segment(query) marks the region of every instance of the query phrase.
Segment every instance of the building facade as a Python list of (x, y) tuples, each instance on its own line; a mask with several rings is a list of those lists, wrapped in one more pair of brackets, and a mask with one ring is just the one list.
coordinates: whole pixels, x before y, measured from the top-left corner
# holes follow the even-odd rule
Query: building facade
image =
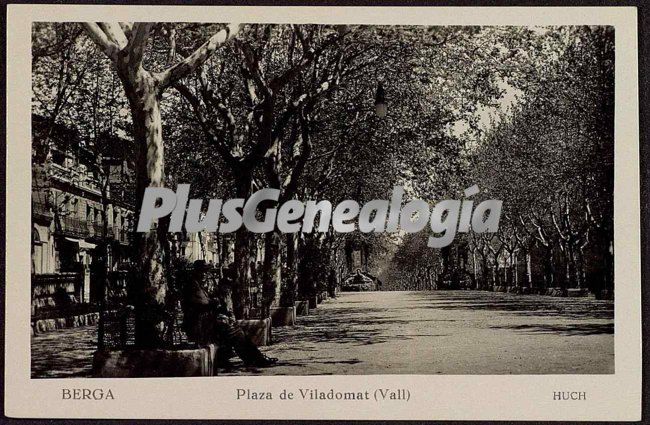
[[(97, 253), (96, 249), (99, 244), (106, 244), (108, 256), (106, 264), (110, 270), (116, 271), (130, 260), (130, 233), (133, 227), (134, 216), (132, 203), (127, 195), (132, 193), (128, 183), (132, 178), (131, 168), (124, 157), (98, 155), (83, 144), (77, 133), (60, 125), (47, 127), (43, 119), (33, 117), (33, 148), (41, 153), (34, 152), (32, 168), (32, 276), (33, 310), (53, 308), (62, 303), (73, 304), (90, 303), (94, 295), (91, 276)], [(110, 141), (117, 147), (128, 146), (128, 141), (116, 138)]]
[[(93, 279), (93, 274), (99, 266), (108, 268), (107, 272), (116, 275), (129, 268), (132, 261), (132, 234), (137, 219), (134, 212), (134, 174), (130, 160), (131, 142), (123, 138), (105, 136), (95, 143), (101, 143), (101, 149), (84, 142), (77, 132), (61, 125), (53, 125), (40, 117), (33, 115), (32, 212), (31, 258), (32, 286), (32, 313), (58, 309), (62, 306), (89, 304), (97, 301), (99, 279)], [(215, 234), (203, 233), (169, 234), (173, 254), (189, 261), (202, 260), (214, 265), (232, 261), (232, 248), (227, 244), (220, 244)], [(100, 263), (98, 246), (107, 246), (107, 261)]]

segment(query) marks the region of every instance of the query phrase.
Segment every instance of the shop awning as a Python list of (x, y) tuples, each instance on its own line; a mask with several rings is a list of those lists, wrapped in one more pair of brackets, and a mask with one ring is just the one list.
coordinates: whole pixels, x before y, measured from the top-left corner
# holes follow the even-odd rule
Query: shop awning
[(68, 237), (65, 237), (65, 239), (71, 242), (78, 244), (80, 250), (81, 249), (92, 249), (96, 248), (96, 245), (92, 243), (89, 243), (81, 239), (72, 238)]

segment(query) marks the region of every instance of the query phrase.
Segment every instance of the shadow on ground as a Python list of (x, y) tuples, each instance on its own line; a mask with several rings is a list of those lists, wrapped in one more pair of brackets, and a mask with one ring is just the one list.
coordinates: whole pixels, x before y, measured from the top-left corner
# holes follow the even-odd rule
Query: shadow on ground
[[(261, 349), (280, 360), (274, 373), (287, 375), (338, 374), (350, 370), (366, 372), (365, 364), (374, 374), (384, 370), (371, 365), (386, 363), (387, 368), (393, 367), (390, 359), (397, 359), (403, 351), (431, 353), (445, 351), (449, 358), (436, 358), (437, 362), (460, 363), (458, 374), (473, 366), (486, 368), (467, 351), (454, 351), (454, 347), (465, 347), (468, 343), (499, 346), (503, 338), (511, 338), (515, 335), (529, 335), (539, 341), (544, 338), (542, 344), (564, 342), (562, 338), (591, 337), (571, 340), (578, 344), (562, 357), (572, 361), (573, 352), (590, 357), (594, 346), (602, 352), (592, 352), (604, 366), (584, 367), (587, 372), (606, 370), (609, 360), (608, 343), (601, 339), (614, 334), (614, 302), (575, 298), (559, 298), (543, 296), (526, 296), (478, 291), (436, 291), (425, 293), (421, 292), (346, 294), (335, 300), (328, 300), (309, 315), (299, 317), (295, 327), (273, 328), (273, 345)], [(82, 328), (64, 329), (45, 334), (32, 336), (31, 355), (32, 377), (44, 378), (89, 376), (96, 343), (96, 325)], [(246, 368), (240, 360), (233, 360), (232, 367), (223, 374), (265, 374), (269, 369)], [(529, 348), (526, 337), (514, 339), (515, 350), (523, 351)], [(488, 373), (478, 368), (473, 373)], [(500, 353), (496, 349), (486, 354)], [(430, 373), (441, 373), (432, 368)]]
[[(561, 297), (517, 295), (512, 294), (475, 291), (442, 291), (440, 292), (432, 292), (430, 299), (422, 300), (419, 296), (415, 306), (419, 308), (429, 308), (443, 310), (486, 310), (498, 312), (506, 312), (518, 315), (531, 316), (555, 316), (570, 319), (614, 319), (614, 307), (613, 302), (583, 298), (571, 298)], [(453, 297), (445, 299), (443, 297), (445, 293), (453, 293)]]
[(562, 325), (525, 325), (503, 326), (490, 326), (491, 329), (507, 329), (517, 331), (528, 334), (545, 333), (545, 334), (552, 333), (564, 336), (583, 336), (605, 334), (614, 334), (614, 323), (602, 324), (596, 324), (586, 323), (584, 324)]

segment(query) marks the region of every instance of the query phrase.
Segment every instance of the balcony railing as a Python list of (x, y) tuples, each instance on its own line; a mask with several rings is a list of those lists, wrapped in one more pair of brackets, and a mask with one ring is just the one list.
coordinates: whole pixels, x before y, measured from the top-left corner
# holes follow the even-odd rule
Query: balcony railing
[(121, 243), (128, 244), (130, 241), (130, 232), (127, 228), (119, 226), (113, 226), (111, 230), (112, 230), (112, 234), (115, 240), (120, 242)]
[(75, 237), (79, 237), (83, 238), (91, 236), (88, 225), (87, 221), (76, 218), (70, 217), (60, 217), (55, 226), (55, 232), (64, 235)]
[(86, 173), (76, 169), (67, 167), (55, 163), (49, 164), (48, 174), (52, 177), (61, 181), (96, 194), (101, 195), (96, 179)]
[[(59, 219), (55, 231), (60, 234), (80, 238), (87, 238), (92, 237), (99, 238), (103, 237), (103, 223), (93, 222), (71, 217), (63, 217)], [(130, 241), (130, 233), (129, 229), (121, 226), (108, 226), (106, 236), (112, 238), (122, 243), (128, 244)]]
[(53, 217), (53, 213), (50, 207), (47, 203), (40, 201), (32, 201), (32, 215), (36, 218), (43, 218), (51, 220)]

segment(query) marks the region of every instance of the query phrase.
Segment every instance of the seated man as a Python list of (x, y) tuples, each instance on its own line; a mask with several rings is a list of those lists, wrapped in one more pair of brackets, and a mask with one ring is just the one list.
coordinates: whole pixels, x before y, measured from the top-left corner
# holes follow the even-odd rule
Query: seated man
[(194, 270), (192, 278), (185, 288), (183, 304), (184, 316), (184, 327), (190, 339), (200, 344), (205, 344), (215, 342), (225, 347), (233, 349), (246, 365), (264, 367), (276, 363), (278, 359), (266, 357), (258, 348), (245, 334), (234, 318), (232, 312), (228, 311), (224, 304), (210, 297), (205, 289), (208, 267), (204, 260), (196, 260), (194, 264)]

